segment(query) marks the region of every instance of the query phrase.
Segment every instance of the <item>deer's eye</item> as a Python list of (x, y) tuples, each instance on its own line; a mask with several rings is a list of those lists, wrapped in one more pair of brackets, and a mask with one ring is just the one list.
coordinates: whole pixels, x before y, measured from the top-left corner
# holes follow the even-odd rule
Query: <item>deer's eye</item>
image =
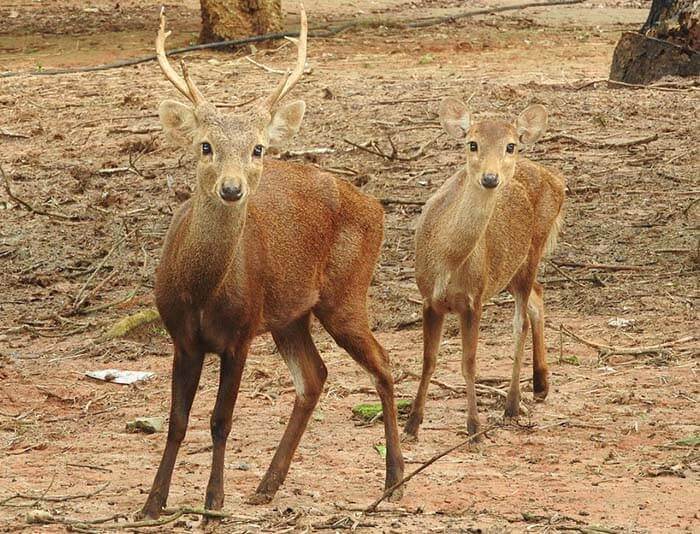
[(506, 152), (510, 154), (514, 153), (515, 148), (515, 144), (512, 143), (508, 143), (506, 147)]
[(253, 150), (253, 156), (257, 158), (261, 157), (263, 153), (264, 147), (261, 145), (256, 145)]
[(212, 152), (212, 148), (209, 142), (203, 142), (201, 145), (201, 150), (203, 155), (210, 155)]
[(478, 146), (477, 142), (473, 141), (469, 143), (469, 148), (471, 152), (475, 152), (478, 150)]

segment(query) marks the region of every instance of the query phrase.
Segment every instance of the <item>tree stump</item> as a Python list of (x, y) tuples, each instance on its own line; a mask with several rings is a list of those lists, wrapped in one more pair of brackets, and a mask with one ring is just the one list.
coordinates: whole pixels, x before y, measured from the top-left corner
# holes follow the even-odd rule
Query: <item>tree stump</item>
[(205, 43), (223, 40), (227, 40), (280, 31), (282, 27), (282, 19), (281, 0), (201, 0), (202, 27), (200, 34), (200, 42)]
[(613, 57), (609, 79), (636, 84), (647, 84), (664, 76), (670, 75), (687, 77), (700, 75), (700, 0), (653, 0), (647, 20), (639, 32), (628, 32), (623, 34), (616, 47)]

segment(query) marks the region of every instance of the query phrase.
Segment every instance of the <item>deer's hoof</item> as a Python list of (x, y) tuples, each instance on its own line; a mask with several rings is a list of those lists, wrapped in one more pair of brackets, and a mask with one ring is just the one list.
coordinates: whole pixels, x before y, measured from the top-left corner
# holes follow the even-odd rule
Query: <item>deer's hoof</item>
[(160, 510), (153, 509), (149, 507), (149, 508), (144, 507), (143, 509), (139, 511), (134, 514), (134, 521), (151, 520), (155, 520), (160, 518), (161, 512)]
[(387, 498), (388, 501), (393, 502), (398, 502), (403, 498), (404, 490), (404, 486), (402, 485), (395, 489)]
[[(467, 431), (469, 436), (474, 436), (479, 433), (480, 429), (480, 424), (478, 419), (467, 419)], [(482, 436), (480, 435), (472, 439), (472, 443), (478, 443), (482, 441)]]
[(534, 401), (539, 403), (544, 402), (547, 397), (548, 393), (548, 391), (544, 390), (546, 391), (540, 392), (534, 391), (533, 396)]
[(417, 433), (408, 433), (408, 432), (404, 430), (404, 431), (401, 435), (401, 442), (406, 443), (414, 443), (418, 441), (418, 438)]
[(246, 503), (250, 505), (261, 505), (270, 503), (273, 499), (273, 495), (271, 494), (259, 492), (256, 492), (249, 495), (245, 500)]

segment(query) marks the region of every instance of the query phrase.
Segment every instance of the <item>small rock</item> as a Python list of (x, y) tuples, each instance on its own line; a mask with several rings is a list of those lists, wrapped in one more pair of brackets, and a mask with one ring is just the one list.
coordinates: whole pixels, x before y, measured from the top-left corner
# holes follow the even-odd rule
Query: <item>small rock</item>
[(607, 324), (615, 328), (619, 328), (626, 329), (631, 328), (634, 324), (634, 320), (617, 317), (609, 320)]
[(249, 464), (245, 462), (239, 462), (231, 464), (230, 464), (226, 467), (233, 469), (245, 471), (249, 471), (251, 468), (250, 464)]
[(25, 517), (27, 523), (32, 524), (41, 524), (52, 523), (53, 517), (50, 512), (43, 510), (36, 509), (28, 512)]
[(149, 434), (163, 432), (164, 426), (164, 419), (161, 417), (142, 417), (126, 423), (126, 427), (127, 431), (134, 432), (141, 432)]

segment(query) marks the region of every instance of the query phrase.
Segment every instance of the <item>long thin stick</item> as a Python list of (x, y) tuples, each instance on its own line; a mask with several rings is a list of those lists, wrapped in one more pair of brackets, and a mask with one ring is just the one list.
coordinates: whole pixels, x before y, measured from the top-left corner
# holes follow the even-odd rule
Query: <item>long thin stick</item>
[(84, 294), (88, 286), (107, 261), (111, 256), (125, 240), (127, 236), (122, 236), (113, 246), (108, 252), (100, 261), (76, 295), (72, 309), (73, 313), (77, 312), (88, 296), (83, 297)]
[[(473, 10), (442, 17), (436, 17), (420, 20), (399, 20), (393, 21), (385, 19), (349, 21), (330, 28), (326, 27), (314, 29), (308, 32), (309, 37), (327, 38), (355, 27), (381, 27), (386, 26), (397, 27), (420, 28), (436, 25), (464, 18), (536, 7), (579, 4), (587, 0), (552, 0)], [(41, 76), (100, 71), (131, 66), (156, 60), (156, 54), (128, 60), (103, 65), (68, 69), (46, 69), (37, 71), (0, 73), (0, 78), (14, 77), (22, 75)], [(272, 33), (233, 40), (228, 40), (185, 47), (166, 52), (166, 56), (173, 56), (196, 50), (222, 48), (261, 42), (289, 37), (299, 37), (298, 31)]]
[(45, 211), (30, 204), (26, 201), (16, 196), (11, 189), (10, 181), (1, 165), (0, 166), (0, 173), (3, 179), (5, 191), (9, 198), (22, 206), (29, 211), (33, 213), (63, 220), (74, 221), (79, 221), (84, 219), (78, 216), (65, 215), (60, 213)]
[(34, 495), (21, 493), (17, 493), (0, 501), (0, 506), (7, 505), (10, 501), (18, 499), (49, 502), (63, 502), (92, 497), (105, 490), (109, 485), (109, 483), (105, 483), (97, 488), (93, 491), (88, 493), (62, 496), (53, 496), (44, 494), (40, 495)]
[(256, 518), (244, 516), (238, 516), (221, 511), (187, 507), (171, 510), (165, 510), (166, 515), (156, 519), (146, 519), (132, 522), (112, 523), (107, 523), (123, 516), (119, 514), (105, 518), (91, 519), (72, 519), (56, 517), (52, 517), (42, 518), (42, 522), (68, 525), (72, 528), (79, 531), (90, 531), (90, 529), (107, 530), (121, 530), (160, 526), (171, 523), (183, 516), (188, 514), (197, 515), (208, 518), (225, 519), (232, 519), (241, 522), (247, 522), (256, 521)]
[(634, 347), (623, 347), (609, 346), (591, 341), (575, 333), (563, 325), (561, 325), (561, 331), (576, 340), (590, 347), (598, 350), (601, 356), (620, 355), (640, 355), (644, 354), (657, 353), (664, 349), (683, 343), (695, 340), (696, 336), (691, 335), (680, 338), (676, 340), (653, 345)]
[(562, 267), (574, 267), (615, 271), (640, 271), (650, 269), (646, 266), (620, 264), (588, 263), (569, 261), (552, 261), (553, 264)]
[(450, 448), (434, 456), (401, 480), (385, 490), (383, 494), (363, 511), (367, 513), (375, 512), (378, 505), (393, 493), (393, 491), (406, 483), (416, 475), (424, 470), (436, 461), (462, 447), (472, 442), (476, 439), (497, 428), (497, 426), (493, 425), (471, 436), (465, 440)]

